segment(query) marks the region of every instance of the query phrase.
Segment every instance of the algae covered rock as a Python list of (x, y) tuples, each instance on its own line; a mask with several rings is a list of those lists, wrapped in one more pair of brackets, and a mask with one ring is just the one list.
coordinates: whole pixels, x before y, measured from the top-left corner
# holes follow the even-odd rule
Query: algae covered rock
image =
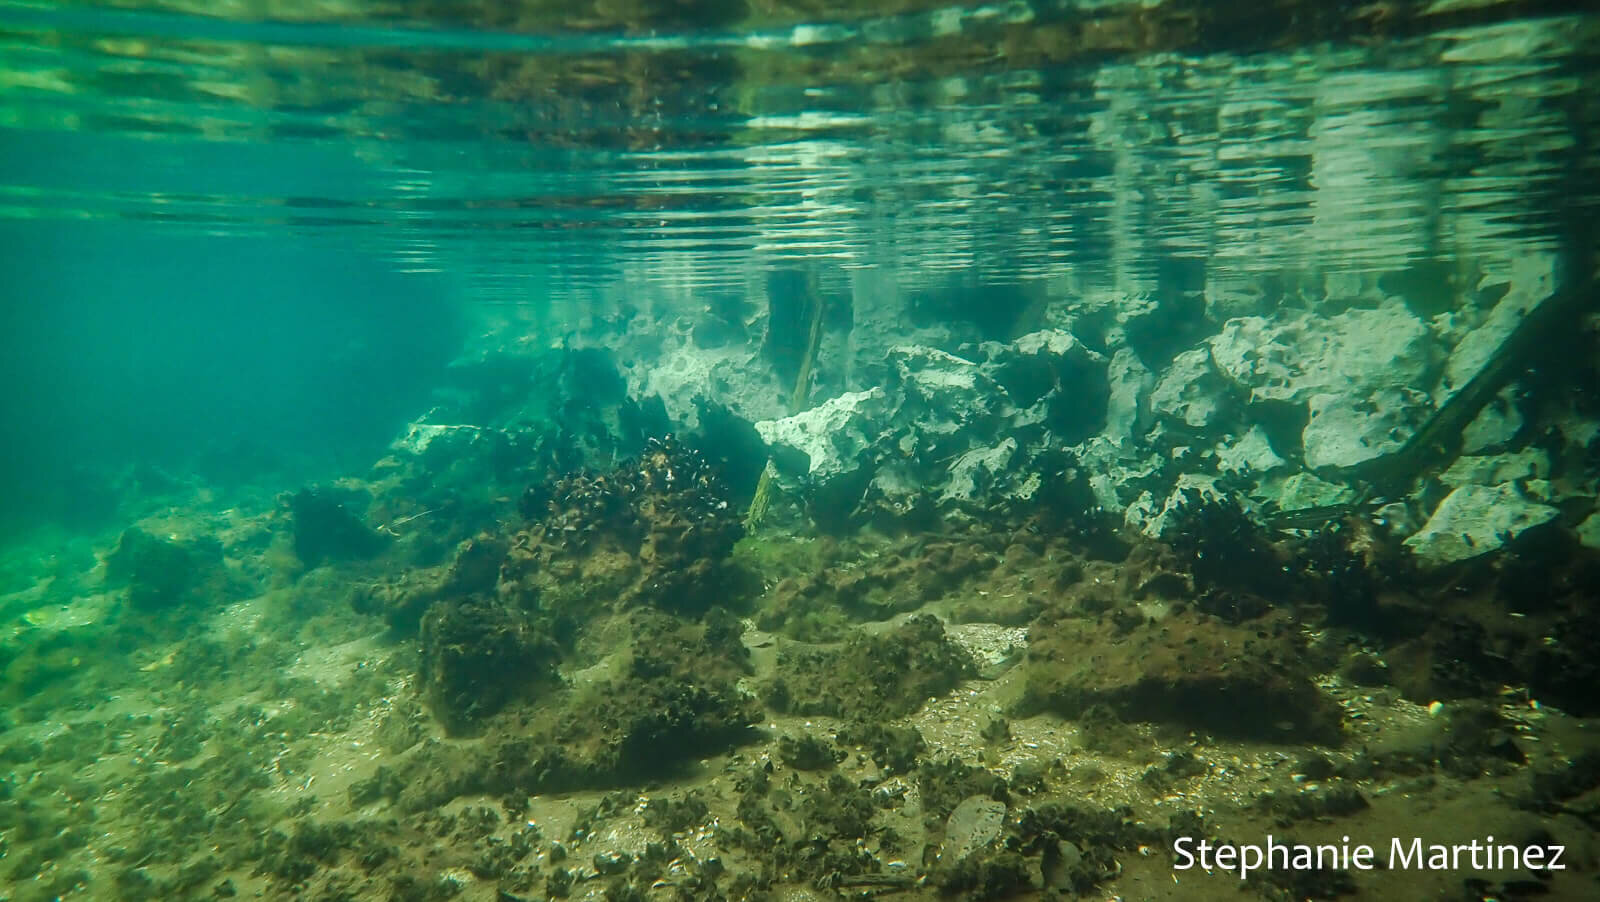
[(417, 631), (422, 616), (434, 602), (491, 592), (497, 584), (500, 567), (509, 549), (509, 539), (485, 532), (459, 543), (453, 559), (449, 564), (407, 572), (363, 586), (351, 594), (352, 607), (360, 613), (381, 616), (396, 634), (409, 636)]
[(146, 611), (176, 607), (194, 600), (201, 586), (221, 576), (222, 548), (214, 539), (183, 541), (173, 538), (160, 538), (136, 527), (130, 527), (121, 534), (117, 548), (106, 559), (106, 578), (108, 585), (126, 588), (128, 603), (134, 608)]
[(557, 652), (555, 643), (526, 612), (494, 601), (470, 600), (460, 603), (440, 603), (433, 605), (423, 619), (421, 633), (423, 652), (421, 673), (422, 693), (434, 714), (453, 733), (465, 732), (484, 719), (498, 712), (510, 701), (552, 682)]
[(351, 512), (335, 494), (325, 489), (305, 488), (287, 498), (286, 503), (291, 517), (294, 553), (306, 567), (314, 567), (326, 561), (361, 560), (375, 555), (386, 545), (384, 536), (369, 528), (361, 519)]
[(914, 712), (929, 700), (953, 689), (960, 680), (976, 674), (970, 655), (948, 637), (940, 621), (929, 615), (913, 616), (898, 628), (878, 636), (855, 636), (837, 650), (787, 646), (780, 652), (777, 675), (766, 689), (766, 701), (777, 710), (804, 715), (830, 715), (857, 721), (898, 717)]
[(1242, 737), (1297, 738), (1336, 743), (1341, 735), (1342, 708), (1312, 682), (1313, 671), (1293, 623), (1277, 614), (1243, 627), (1188, 612), (1131, 625), (1109, 615), (1098, 620), (1041, 618), (1030, 630), (1025, 695), (1019, 707), (1026, 714), (1048, 711), (1075, 718), (1101, 704), (1126, 719), (1175, 723)]
[(499, 764), (486, 778), (498, 791), (539, 792), (617, 784), (622, 781), (660, 775), (704, 755), (723, 751), (751, 738), (752, 728), (764, 718), (758, 703), (736, 685), (749, 668), (738, 621), (724, 612), (710, 611), (701, 624), (688, 624), (673, 615), (641, 609), (619, 624), (631, 639), (610, 676), (551, 694), (499, 720), (487, 739)]
[(499, 591), (530, 609), (540, 609), (567, 620), (582, 620), (599, 610), (645, 605), (683, 612), (700, 612), (723, 602), (737, 590), (738, 574), (730, 560), (744, 527), (717, 473), (703, 455), (670, 436), (649, 441), (641, 457), (623, 462), (607, 474), (576, 472), (529, 488), (520, 505), (530, 524), (513, 536), (499, 576)]

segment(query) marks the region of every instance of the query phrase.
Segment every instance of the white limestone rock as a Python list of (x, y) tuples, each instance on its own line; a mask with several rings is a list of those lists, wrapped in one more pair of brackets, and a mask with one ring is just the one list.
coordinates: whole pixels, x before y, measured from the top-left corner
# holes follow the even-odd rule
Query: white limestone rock
[(1112, 440), (1104, 436), (1096, 436), (1071, 448), (1081, 470), (1088, 473), (1088, 482), (1099, 506), (1107, 511), (1121, 513), (1142, 493), (1165, 488), (1169, 482), (1167, 461), (1147, 447), (1132, 442)]
[(1513, 258), (1503, 270), (1486, 274), (1480, 282), (1479, 292), (1504, 289), (1505, 293), (1483, 321), (1474, 325), (1461, 339), (1451, 351), (1438, 386), (1437, 401), (1441, 403), (1461, 389), (1489, 363), (1525, 316), (1554, 291), (1557, 261), (1554, 254), (1522, 253)]
[(1350, 487), (1323, 480), (1310, 473), (1301, 472), (1290, 475), (1280, 481), (1263, 484), (1257, 496), (1275, 502), (1279, 510), (1296, 510), (1341, 504), (1350, 501), (1353, 495)]
[(880, 387), (860, 392), (848, 392), (794, 416), (757, 422), (754, 428), (771, 449), (780, 474), (800, 474), (808, 482), (823, 483), (852, 474), (869, 464), (886, 422), (885, 392)]
[(1524, 419), (1515, 401), (1516, 387), (1512, 385), (1502, 390), (1497, 397), (1487, 404), (1463, 431), (1462, 440), (1462, 454), (1479, 454), (1498, 450), (1508, 445), (1524, 426)]
[[(973, 449), (959, 456), (950, 466), (947, 480), (940, 494), (940, 500), (973, 503), (981, 502), (989, 491), (1007, 476), (1018, 451), (1018, 444), (1014, 438), (1009, 437), (992, 447)], [(1032, 486), (1036, 489), (1038, 484), (1037, 474), (1033, 474)]]
[(1242, 437), (1231, 443), (1220, 443), (1215, 452), (1220, 471), (1225, 474), (1236, 475), (1260, 475), (1285, 466), (1285, 461), (1273, 450), (1265, 432), (1259, 425), (1255, 425)]
[(659, 398), (672, 422), (681, 430), (698, 429), (700, 405), (713, 402), (726, 408), (737, 417), (750, 421), (780, 417), (785, 411), (785, 399), (792, 388), (779, 385), (771, 366), (756, 350), (740, 344), (708, 349), (698, 347), (685, 336), (674, 336), (654, 355), (647, 356), (648, 365), (635, 366), (626, 372), (629, 396), (636, 399)]
[(1119, 348), (1113, 355), (1107, 373), (1110, 389), (1104, 433), (1110, 437), (1131, 439), (1143, 433), (1147, 427), (1150, 415), (1149, 394), (1155, 378), (1131, 348)]
[(1461, 456), (1439, 477), (1441, 482), (1452, 487), (1471, 485), (1489, 486), (1520, 480), (1546, 480), (1552, 471), (1548, 455), (1543, 449), (1529, 447), (1510, 454), (1482, 456)]
[(479, 426), (468, 424), (439, 424), (424, 422), (436, 412), (431, 409), (427, 414), (407, 426), (406, 432), (391, 443), (390, 449), (396, 452), (418, 456), (423, 455), (434, 442), (443, 439), (447, 442), (470, 442), (477, 439), (482, 430)]
[(1311, 468), (1348, 468), (1400, 450), (1433, 413), (1431, 398), (1423, 391), (1399, 385), (1387, 385), (1360, 396), (1341, 393), (1317, 394), (1309, 399), (1310, 416), (1301, 436), (1304, 461)]
[(1203, 347), (1179, 353), (1156, 381), (1150, 396), (1150, 407), (1156, 415), (1195, 429), (1221, 424), (1226, 416), (1232, 414), (1231, 388), (1213, 362), (1210, 350)]
[(1468, 559), (1497, 549), (1524, 531), (1553, 519), (1559, 513), (1555, 507), (1530, 500), (1511, 482), (1492, 486), (1464, 485), (1450, 492), (1419, 531), (1405, 540), (1419, 560), (1429, 565), (1440, 565)]
[(1208, 341), (1216, 367), (1255, 401), (1270, 400), (1307, 403), (1313, 395), (1330, 394), (1361, 397), (1378, 388), (1391, 385), (1412, 386), (1424, 384), (1432, 363), (1429, 327), (1397, 301), (1393, 301), (1374, 309), (1352, 309), (1328, 318), (1311, 314), (1275, 320), (1258, 317), (1243, 317), (1230, 320)]
[(1589, 548), (1600, 550), (1600, 511), (1589, 516), (1578, 526), (1576, 530), (1580, 543)]
[(1208, 343), (1215, 366), (1254, 401), (1273, 401), (1307, 405), (1309, 420), (1302, 436), (1303, 456), (1309, 467), (1347, 468), (1399, 450), (1433, 412), (1432, 398), (1422, 389), (1431, 383), (1436, 343), (1428, 326), (1396, 299), (1372, 308), (1353, 308), (1328, 317), (1310, 313), (1274, 320), (1254, 316), (1230, 319)]
[(1064, 332), (1044, 329), (1007, 344), (988, 342), (978, 345), (979, 359), (969, 359), (932, 348), (905, 344), (889, 350), (882, 387), (848, 393), (800, 415), (757, 422), (757, 432), (771, 448), (781, 486), (808, 498), (814, 504), (857, 504), (865, 492), (886, 509), (906, 511), (931, 499), (952, 513), (981, 503), (1032, 498), (1049, 475), (1036, 462), (1044, 452), (1058, 456), (1065, 445), (1103, 430), (1110, 391), (1106, 359)]
[(1222, 501), (1224, 494), (1216, 487), (1218, 477), (1199, 473), (1184, 473), (1179, 475), (1172, 489), (1158, 505), (1147, 491), (1126, 509), (1125, 523), (1150, 538), (1159, 539), (1171, 528), (1177, 510), (1185, 504), (1187, 498), (1192, 497), (1196, 500)]

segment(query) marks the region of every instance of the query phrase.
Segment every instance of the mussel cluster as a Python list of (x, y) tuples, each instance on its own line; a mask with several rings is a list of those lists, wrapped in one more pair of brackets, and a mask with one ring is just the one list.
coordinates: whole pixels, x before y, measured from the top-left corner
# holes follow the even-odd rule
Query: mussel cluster
[(1284, 596), (1289, 580), (1289, 572), (1271, 542), (1269, 534), (1232, 496), (1207, 498), (1192, 490), (1185, 493), (1178, 507), (1169, 539), (1172, 549), (1190, 570), (1201, 609), (1218, 613), (1230, 620), (1250, 619)]
[(714, 522), (720, 529), (738, 521), (725, 489), (705, 457), (670, 434), (648, 440), (640, 457), (624, 462), (608, 473), (595, 473), (585, 470), (550, 479), (525, 491), (519, 509), (527, 519), (544, 523), (547, 538), (567, 539), (582, 547), (600, 533), (637, 543), (650, 528), (650, 521), (667, 517)]

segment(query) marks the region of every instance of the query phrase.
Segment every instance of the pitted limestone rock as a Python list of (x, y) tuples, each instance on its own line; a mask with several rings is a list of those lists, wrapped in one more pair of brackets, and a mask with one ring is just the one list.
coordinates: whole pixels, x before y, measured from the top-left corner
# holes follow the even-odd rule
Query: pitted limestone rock
[(1555, 507), (1530, 500), (1511, 482), (1492, 486), (1462, 485), (1447, 496), (1420, 531), (1405, 540), (1419, 559), (1428, 564), (1440, 565), (1468, 559), (1497, 549), (1521, 533), (1555, 518), (1559, 512)]
[(969, 359), (933, 348), (904, 345), (889, 350), (885, 385), (862, 392), (847, 393), (796, 416), (758, 422), (755, 428), (771, 450), (781, 487), (803, 496), (814, 507), (878, 503), (890, 512), (907, 512), (930, 501), (951, 511), (1030, 497), (1043, 483), (1039, 456), (1088, 439), (1105, 428), (1110, 394), (1107, 359), (1064, 332), (1046, 329), (1008, 343), (984, 342)]

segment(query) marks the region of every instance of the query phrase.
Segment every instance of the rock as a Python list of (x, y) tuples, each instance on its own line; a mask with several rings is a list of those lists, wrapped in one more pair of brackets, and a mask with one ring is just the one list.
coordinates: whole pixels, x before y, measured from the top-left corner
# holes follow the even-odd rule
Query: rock
[(1160, 538), (1168, 531), (1173, 522), (1175, 513), (1184, 505), (1186, 497), (1192, 493), (1197, 500), (1217, 500), (1225, 497), (1217, 488), (1218, 477), (1199, 473), (1181, 473), (1172, 488), (1158, 507), (1153, 498), (1146, 493), (1129, 506), (1125, 514), (1125, 523), (1151, 538)]
[(329, 490), (306, 487), (287, 500), (292, 522), (294, 552), (305, 567), (314, 567), (328, 560), (358, 560), (375, 556), (386, 544), (384, 536), (367, 527), (365, 523), (349, 511)]
[(1346, 486), (1328, 482), (1308, 473), (1295, 473), (1274, 484), (1263, 485), (1258, 494), (1262, 497), (1276, 502), (1277, 508), (1285, 511), (1328, 506), (1348, 502), (1352, 496), (1351, 490)]
[(1498, 450), (1509, 444), (1521, 430), (1525, 421), (1515, 401), (1517, 389), (1514, 384), (1502, 390), (1497, 397), (1484, 407), (1463, 432), (1462, 453), (1471, 455)]
[(1088, 483), (1098, 505), (1108, 511), (1122, 513), (1139, 495), (1167, 486), (1166, 463), (1161, 456), (1133, 442), (1112, 440), (1102, 436), (1096, 436), (1072, 448), (1079, 467), (1089, 474)]
[(1341, 732), (1341, 707), (1315, 687), (1312, 666), (1299, 640), (1297, 627), (1286, 617), (1274, 614), (1241, 628), (1190, 611), (1154, 621), (1145, 620), (1128, 629), (1109, 616), (1095, 622), (1077, 619), (1041, 620), (1031, 628), (1025, 666), (1026, 686), (1018, 714), (1029, 715), (1047, 710), (1075, 719), (1094, 705), (1105, 705), (1125, 719), (1172, 722), (1234, 736), (1338, 742)]
[(581, 471), (528, 487), (519, 506), (529, 524), (515, 535), (498, 569), (497, 597), (522, 600), (524, 607), (551, 617), (591, 618), (600, 611), (646, 605), (686, 613), (700, 613), (724, 601), (738, 577), (729, 560), (734, 546), (744, 531), (741, 516), (709, 461), (695, 449), (669, 436), (647, 440), (644, 454), (619, 463), (608, 473)]
[(1223, 422), (1224, 415), (1232, 415), (1231, 387), (1213, 362), (1211, 352), (1204, 347), (1180, 353), (1157, 380), (1150, 396), (1150, 407), (1155, 414), (1173, 422), (1196, 428)]
[(982, 371), (977, 363), (936, 349), (917, 346), (897, 346), (890, 351), (892, 397), (897, 401), (894, 412), (902, 448), (910, 447), (914, 452), (935, 447), (946, 448), (940, 441), (977, 425), (975, 419), (999, 417), (1010, 400), (995, 380)]
[(1553, 254), (1522, 253), (1515, 256), (1505, 272), (1486, 274), (1480, 282), (1479, 291), (1483, 293), (1503, 288), (1505, 293), (1483, 321), (1472, 326), (1449, 354), (1435, 399), (1441, 404), (1464, 386), (1487, 365), (1526, 315), (1551, 294), (1554, 288), (1556, 259)]
[(523, 610), (500, 602), (470, 599), (462, 602), (448, 601), (434, 603), (421, 622), (422, 666), (420, 675), (423, 695), (435, 715), (452, 735), (467, 732), (513, 700), (552, 680), (558, 653), (556, 644)]
[(424, 422), (428, 415), (423, 417), (407, 425), (407, 432), (390, 444), (391, 449), (397, 452), (421, 456), (438, 439), (458, 439), (470, 442), (480, 434), (482, 428), (467, 424), (436, 424)]
[[(699, 428), (701, 408), (708, 403), (727, 408), (738, 418), (749, 421), (782, 416), (792, 385), (782, 386), (770, 362), (763, 360), (754, 343), (711, 348), (698, 347), (689, 334), (672, 333), (667, 346), (654, 353), (640, 352), (640, 358), (649, 362), (627, 370), (628, 395), (634, 399), (659, 398), (674, 427), (687, 431)], [(659, 329), (652, 325), (656, 343), (660, 344)]]
[(1352, 684), (1360, 686), (1384, 686), (1389, 684), (1390, 678), (1387, 663), (1371, 652), (1363, 650), (1354, 651), (1341, 665), (1339, 672), (1341, 677)]
[(1259, 317), (1241, 317), (1225, 322), (1221, 332), (1208, 340), (1217, 369), (1250, 395), (1251, 401), (1274, 400), (1306, 403), (1319, 394), (1361, 398), (1382, 387), (1425, 384), (1430, 363), (1429, 328), (1396, 300), (1375, 309), (1352, 309), (1331, 317), (1309, 314), (1276, 320)]
[(1399, 450), (1432, 412), (1432, 398), (1412, 386), (1430, 384), (1432, 340), (1428, 327), (1396, 300), (1373, 309), (1352, 309), (1333, 316), (1309, 314), (1278, 320), (1244, 316), (1226, 322), (1221, 332), (1209, 339), (1210, 353), (1220, 371), (1256, 401), (1277, 401), (1306, 406), (1310, 418), (1301, 437), (1307, 466), (1346, 468)]
[(809, 485), (824, 485), (854, 474), (869, 464), (888, 417), (883, 388), (875, 388), (861, 392), (848, 392), (794, 416), (756, 422), (757, 432), (771, 449), (781, 474), (801, 474)]
[(1420, 531), (1404, 541), (1424, 563), (1438, 565), (1468, 559), (1499, 548), (1524, 531), (1553, 519), (1559, 512), (1556, 508), (1528, 500), (1514, 484), (1505, 483), (1495, 486), (1463, 485), (1447, 495)]
[[(1015, 438), (1007, 438), (994, 447), (974, 449), (963, 454), (952, 464), (948, 481), (940, 496), (940, 501), (958, 501), (970, 503), (980, 503), (988, 496), (986, 492), (1008, 473), (1018, 449)], [(1040, 484), (1036, 473), (1033, 478), (1017, 488), (1012, 496), (1022, 498), (1030, 497)]]
[[(983, 342), (970, 360), (933, 348), (903, 345), (890, 349), (885, 385), (860, 392), (848, 392), (795, 416), (758, 422), (755, 429), (769, 447), (781, 487), (804, 498), (814, 517), (838, 524), (854, 510), (871, 506), (900, 518), (931, 506), (946, 514), (969, 514), (973, 508), (1030, 499), (1062, 465), (1043, 462), (1042, 455), (1061, 456), (1062, 446), (1089, 439), (1104, 429), (1111, 392), (1106, 360), (1066, 332), (1044, 329), (1008, 343)], [(1137, 419), (1137, 385), (1125, 389), (1126, 416)], [(1139, 382), (1134, 362), (1124, 359), (1127, 380)]]
[(1587, 517), (1577, 528), (1577, 534), (1580, 542), (1586, 547), (1593, 549), (1600, 549), (1600, 513), (1594, 513)]
[(1306, 465), (1313, 468), (1348, 468), (1400, 450), (1433, 413), (1432, 402), (1426, 393), (1401, 385), (1386, 385), (1364, 396), (1348, 394), (1318, 394), (1309, 398), (1310, 418), (1302, 433), (1303, 454)]
[(1274, 452), (1264, 430), (1256, 424), (1241, 438), (1232, 444), (1219, 444), (1216, 453), (1219, 468), (1223, 474), (1240, 475), (1260, 475), (1285, 466), (1285, 461)]
[(151, 610), (177, 607), (195, 599), (202, 584), (220, 575), (222, 549), (215, 539), (188, 541), (157, 537), (137, 527), (130, 527), (122, 533), (117, 547), (106, 559), (106, 580), (108, 585), (126, 588), (128, 605), (138, 609)]
[(1530, 447), (1514, 453), (1488, 456), (1461, 456), (1440, 477), (1440, 481), (1451, 487), (1470, 485), (1489, 486), (1520, 480), (1539, 480), (1548, 479), (1550, 475), (1550, 464), (1548, 454), (1542, 449)]
[(1150, 416), (1150, 391), (1155, 378), (1130, 348), (1120, 348), (1113, 354), (1107, 373), (1110, 388), (1104, 434), (1115, 439), (1133, 439), (1144, 432)]
[(972, 657), (948, 636), (939, 620), (926, 614), (912, 616), (893, 630), (872, 636), (858, 632), (840, 648), (827, 650), (790, 643), (780, 647), (776, 674), (764, 689), (766, 704), (778, 711), (805, 716), (823, 715), (865, 722), (876, 722), (908, 715), (957, 686), (961, 680), (976, 675)]
[(494, 591), (510, 542), (494, 533), (485, 532), (458, 544), (453, 560), (449, 565), (409, 571), (396, 578), (376, 581), (351, 593), (352, 607), (360, 613), (381, 616), (398, 635), (410, 636), (418, 631), (421, 617), (434, 602)]
[(974, 795), (964, 800), (953, 810), (946, 823), (944, 843), (940, 853), (940, 862), (945, 865), (953, 865), (973, 854), (988, 848), (997, 842), (1002, 834), (1007, 807), (1004, 803), (985, 796)]

